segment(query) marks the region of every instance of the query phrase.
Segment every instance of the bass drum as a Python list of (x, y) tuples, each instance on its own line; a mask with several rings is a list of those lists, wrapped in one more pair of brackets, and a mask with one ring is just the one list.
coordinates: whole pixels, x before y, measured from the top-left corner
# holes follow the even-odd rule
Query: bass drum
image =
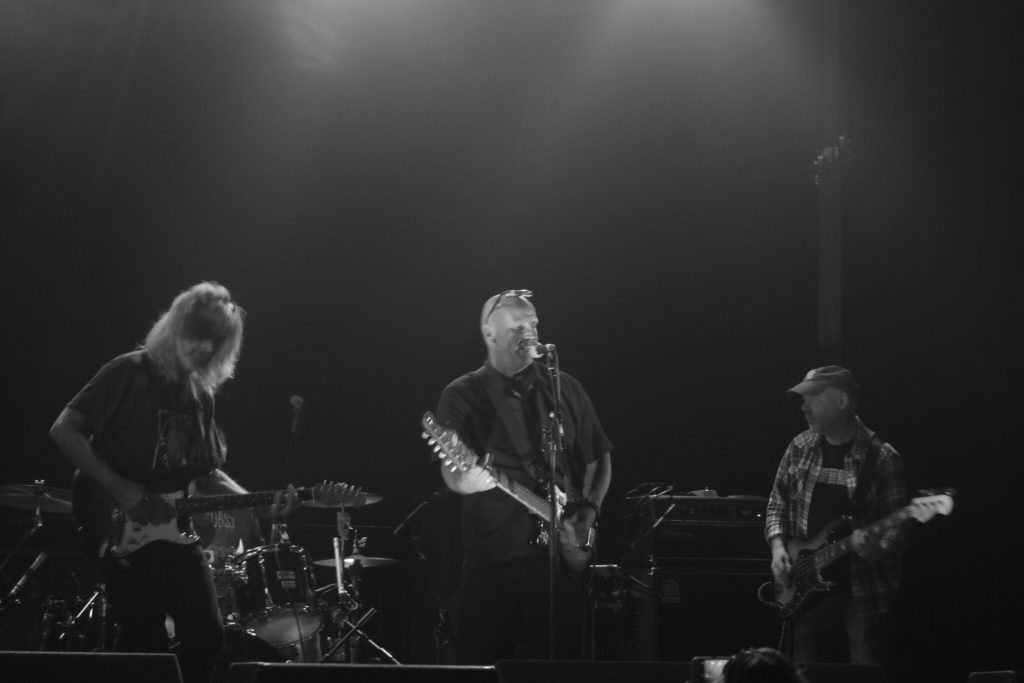
[(214, 679), (215, 683), (226, 683), (228, 669), (232, 663), (253, 662), (283, 663), (287, 659), (274, 647), (257, 637), (236, 628), (227, 628), (224, 633), (224, 646), (218, 661)]
[(322, 624), (321, 612), (317, 609), (310, 561), (302, 547), (285, 544), (255, 547), (238, 555), (232, 560), (230, 572), (234, 605), (240, 616), (238, 623), (242, 629), (275, 647), (290, 661), (318, 661), (314, 657), (319, 649), (319, 641)]

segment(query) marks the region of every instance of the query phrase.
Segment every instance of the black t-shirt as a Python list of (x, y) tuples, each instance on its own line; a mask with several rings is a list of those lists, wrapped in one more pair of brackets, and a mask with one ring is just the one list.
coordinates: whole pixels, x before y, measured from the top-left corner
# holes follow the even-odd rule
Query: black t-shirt
[[(440, 423), (456, 430), (463, 442), (482, 458), (489, 453), (493, 466), (514, 481), (534, 486), (538, 483), (533, 473), (545, 476), (547, 465), (542, 445), (542, 429), (548, 420), (554, 396), (546, 371), (533, 363), (514, 378), (506, 378), (486, 363), (481, 369), (461, 376), (446, 387), (438, 401), (437, 416)], [(466, 569), (490, 566), (535, 553), (545, 552), (529, 544), (534, 531), (535, 521), (524, 506), (498, 489), (462, 497), (462, 530)], [(565, 451), (555, 479), (572, 500), (580, 496), (585, 468), (613, 448), (600, 424), (587, 393), (575, 378), (563, 372), (559, 374), (562, 387)], [(514, 419), (521, 419), (528, 445), (525, 453), (517, 453), (515, 442), (490, 397), (487, 382), (494, 382)]]
[[(850, 513), (850, 497), (847, 487), (848, 474), (845, 467), (845, 457), (853, 447), (853, 439), (844, 444), (834, 445), (822, 438), (822, 468), (815, 486), (809, 512), (808, 529), (812, 537), (830, 522)], [(833, 564), (826, 573), (827, 577), (844, 587), (848, 586), (849, 566), (849, 557), (840, 560)], [(834, 531), (832, 540), (841, 540), (853, 530), (847, 525), (843, 525)]]
[(194, 393), (187, 382), (170, 382), (160, 373), (152, 360), (142, 351), (135, 351), (117, 357), (105, 364), (67, 405), (85, 416), (84, 427), (98, 455), (122, 476), (159, 492), (182, 490), (192, 478), (223, 466), (227, 456), (222, 437), (214, 421), (214, 396), (204, 392)]

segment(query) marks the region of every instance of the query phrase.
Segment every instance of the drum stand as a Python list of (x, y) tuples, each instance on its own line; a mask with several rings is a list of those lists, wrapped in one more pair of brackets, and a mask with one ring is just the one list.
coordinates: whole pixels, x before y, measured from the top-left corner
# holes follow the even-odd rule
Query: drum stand
[[(98, 584), (90, 596), (73, 615), (71, 610), (80, 603), (80, 584), (71, 569), (71, 578), (75, 580), (76, 589), (73, 604), (58, 594), (51, 592), (42, 604), (40, 638), (38, 647), (40, 651), (51, 649), (58, 651), (105, 651), (113, 649), (113, 642), (116, 638), (116, 628), (112, 621), (108, 621), (108, 604), (104, 584)], [(32, 526), (18, 541), (12, 550), (0, 564), (0, 576), (6, 577), (3, 569), (27, 540), (45, 525), (42, 518), (45, 480), (38, 479), (34, 481), (35, 500)], [(32, 562), (6, 595), (0, 596), (0, 612), (20, 602), (21, 594), (49, 555), (46, 551), (38, 553)], [(63, 513), (54, 509), (52, 499), (46, 498), (51, 506), (48, 512)], [(70, 515), (70, 503), (66, 512)]]
[(42, 606), (40, 639), (38, 650), (69, 652), (105, 652), (114, 650), (117, 629), (115, 624), (108, 618), (109, 606), (103, 584), (98, 584), (90, 597), (73, 613), (71, 607), (66, 600), (52, 594), (48, 596)]
[[(7, 595), (0, 597), (0, 612), (16, 602), (17, 602), (18, 596), (35, 572), (47, 558), (47, 552), (40, 552), (28, 568), (17, 581)], [(43, 526), (42, 511), (42, 494), (37, 493), (31, 528), (25, 532), (0, 564), (0, 576), (7, 577), (3, 570), (7, 564), (15, 555), (26, 541), (36, 533)], [(37, 485), (43, 480), (36, 480)]]
[(62, 630), (57, 639), (61, 650), (101, 652), (113, 651), (113, 624), (108, 621), (109, 606), (104, 584), (100, 583), (75, 615), (60, 624)]
[(349, 537), (351, 518), (342, 505), (337, 514), (337, 536), (333, 538), (333, 545), (337, 594), (339, 608), (334, 615), (335, 624), (340, 634), (344, 628), (348, 628), (332, 646), (321, 659), (321, 663), (329, 661), (339, 649), (347, 644), (348, 648), (347, 662), (357, 661), (360, 642), (365, 642), (373, 647), (393, 664), (401, 664), (393, 655), (367, 635), (361, 628), (378, 612), (376, 608), (370, 607), (353, 623), (349, 617), (359, 612), (360, 606), (358, 599), (358, 583), (361, 567), (358, 563), (354, 565), (352, 573), (353, 579), (351, 593), (346, 587), (344, 579), (344, 543)]

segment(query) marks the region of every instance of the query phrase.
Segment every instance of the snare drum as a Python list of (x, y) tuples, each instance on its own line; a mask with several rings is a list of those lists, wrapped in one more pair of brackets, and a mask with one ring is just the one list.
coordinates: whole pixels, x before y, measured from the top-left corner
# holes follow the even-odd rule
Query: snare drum
[(310, 561), (302, 547), (285, 544), (255, 547), (233, 558), (230, 573), (235, 605), (240, 615), (239, 625), (246, 631), (269, 643), (283, 653), (287, 659), (306, 661), (314, 654), (309, 652), (311, 641), (318, 643), (322, 620), (316, 602)]

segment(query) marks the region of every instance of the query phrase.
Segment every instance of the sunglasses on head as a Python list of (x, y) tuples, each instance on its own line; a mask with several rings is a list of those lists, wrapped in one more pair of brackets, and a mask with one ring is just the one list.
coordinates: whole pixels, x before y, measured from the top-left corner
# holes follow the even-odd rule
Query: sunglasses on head
[(516, 298), (521, 300), (525, 303), (533, 294), (531, 290), (523, 289), (509, 289), (498, 294), (488, 311), (484, 319), (485, 323), (499, 306), (503, 300), (510, 298)]

